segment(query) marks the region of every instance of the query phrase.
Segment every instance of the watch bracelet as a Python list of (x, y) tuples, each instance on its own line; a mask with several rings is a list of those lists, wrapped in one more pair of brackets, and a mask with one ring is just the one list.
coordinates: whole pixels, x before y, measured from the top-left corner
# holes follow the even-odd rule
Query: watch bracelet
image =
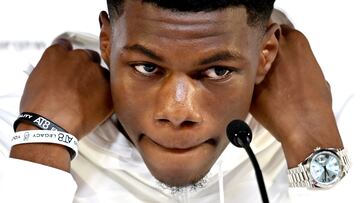
[(304, 166), (300, 164), (299, 166), (288, 170), (288, 174), (289, 186), (292, 187), (306, 187), (311, 188), (312, 186), (310, 183), (310, 177)]
[(344, 166), (343, 172), (345, 173), (342, 175), (346, 175), (348, 172), (351, 166), (351, 162), (348, 156), (347, 150), (345, 149), (341, 149), (343, 150), (338, 150), (337, 153), (343, 162)]
[[(309, 173), (306, 169), (302, 161), (298, 166), (294, 168), (288, 169), (288, 174), (289, 186), (292, 187), (300, 187), (315, 188), (315, 186), (310, 182), (311, 178)], [(347, 150), (345, 149), (336, 149), (336, 153), (340, 158), (342, 162), (344, 169), (343, 167), (343, 172), (341, 178), (347, 174), (351, 166), (351, 163), (349, 158), (347, 154)], [(311, 155), (306, 159), (307, 160)]]

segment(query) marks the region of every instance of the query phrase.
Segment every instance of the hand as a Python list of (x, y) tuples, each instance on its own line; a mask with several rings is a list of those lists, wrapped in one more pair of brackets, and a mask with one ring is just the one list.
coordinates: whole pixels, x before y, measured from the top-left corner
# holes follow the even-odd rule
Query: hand
[[(96, 52), (89, 50), (73, 50), (70, 42), (63, 39), (58, 39), (45, 52), (37, 65), (28, 78), (21, 101), (20, 108), (20, 112), (31, 112), (39, 114), (51, 120), (75, 136), (80, 140), (84, 136), (90, 132), (111, 115), (113, 111), (109, 80), (109, 72), (100, 66), (100, 57)], [(68, 152), (64, 146), (53, 144), (27, 144), (13, 146), (9, 157), (26, 160), (54, 167), (66, 171), (70, 171), (70, 157)], [(23, 123), (18, 126), (17, 130), (25, 130), (36, 129), (36, 127)]]
[(251, 109), (250, 110), (252, 114), (277, 140), (281, 142), (289, 167), (295, 166), (304, 160), (317, 147), (327, 147), (342, 148), (342, 144), (332, 109), (332, 100), (329, 86), (313, 54), (307, 39), (303, 34), (285, 25), (281, 25), (281, 35), (279, 41), (280, 47), (277, 57), (263, 82), (255, 87)]
[(21, 112), (31, 112), (39, 114), (53, 121), (75, 136), (79, 139), (90, 132), (101, 123), (110, 116), (113, 111), (109, 80), (109, 72), (100, 66), (100, 55), (94, 51), (88, 50), (73, 50), (69, 40), (60, 39), (46, 50), (38, 64), (30, 75), (28, 80), (21, 100), (20, 109)]

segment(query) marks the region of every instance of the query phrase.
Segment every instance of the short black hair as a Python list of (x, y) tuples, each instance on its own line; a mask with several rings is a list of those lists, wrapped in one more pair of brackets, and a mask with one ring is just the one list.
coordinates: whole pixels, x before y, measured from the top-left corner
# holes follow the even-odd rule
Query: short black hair
[[(153, 4), (161, 8), (169, 9), (173, 11), (186, 12), (202, 12), (200, 11), (208, 12), (227, 8), (232, 7), (242, 6), (246, 8), (248, 14), (248, 18), (247, 23), (252, 26), (257, 25), (262, 25), (269, 20), (273, 9), (275, 0), (141, 0), (142, 2), (149, 3)], [(107, 0), (108, 9), (110, 16), (112, 20), (116, 18), (122, 14), (122, 6), (125, 0)]]

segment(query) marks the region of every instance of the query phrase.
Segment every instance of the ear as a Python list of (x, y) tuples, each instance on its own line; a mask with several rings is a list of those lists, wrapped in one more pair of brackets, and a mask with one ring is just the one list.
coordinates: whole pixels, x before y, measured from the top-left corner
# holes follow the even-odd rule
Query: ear
[(267, 28), (266, 32), (262, 40), (260, 53), (259, 64), (257, 71), (256, 78), (256, 84), (257, 84), (261, 83), (270, 69), (277, 55), (279, 47), (280, 30), (280, 26), (278, 24), (269, 22), (270, 23)]
[(101, 56), (109, 68), (110, 68), (109, 64), (110, 60), (111, 46), (111, 35), (112, 31), (111, 30), (111, 26), (110, 21), (108, 15), (105, 11), (102, 11), (99, 16), (99, 21), (101, 30), (99, 39), (100, 41), (100, 48)]

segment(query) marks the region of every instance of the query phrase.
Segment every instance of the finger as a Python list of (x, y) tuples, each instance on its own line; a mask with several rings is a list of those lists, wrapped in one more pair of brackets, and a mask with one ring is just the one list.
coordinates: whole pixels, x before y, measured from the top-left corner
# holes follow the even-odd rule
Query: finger
[(71, 42), (69, 40), (62, 38), (57, 38), (52, 42), (52, 46), (55, 45), (57, 45), (64, 48), (66, 50), (71, 51), (73, 48)]
[(84, 49), (84, 50), (90, 57), (92, 61), (96, 63), (100, 63), (101, 62), (101, 58), (98, 52), (88, 49)]

